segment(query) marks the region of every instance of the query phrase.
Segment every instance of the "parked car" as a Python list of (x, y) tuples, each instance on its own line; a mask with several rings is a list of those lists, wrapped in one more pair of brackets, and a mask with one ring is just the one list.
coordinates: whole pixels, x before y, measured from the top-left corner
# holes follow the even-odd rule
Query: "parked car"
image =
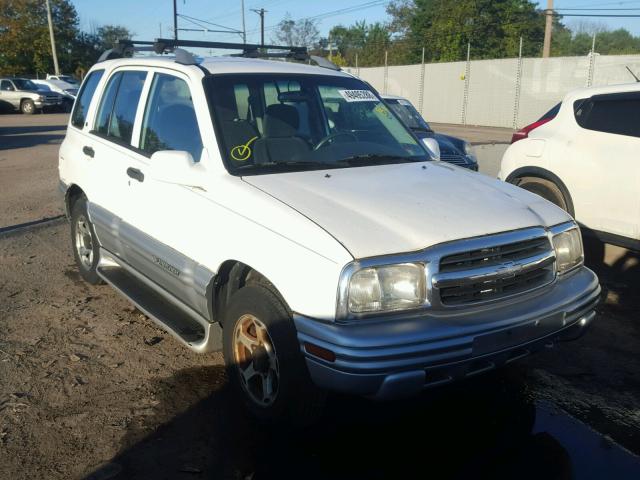
[(46, 79), (47, 80), (61, 81), (75, 86), (77, 88), (79, 88), (80, 84), (73, 76), (69, 75), (57, 75), (47, 74)]
[(70, 84), (60, 80), (32, 80), (38, 87), (39, 90), (56, 92), (62, 96), (62, 106), (64, 110), (70, 112), (78, 92), (78, 86), (76, 85)]
[(0, 78), (0, 107), (7, 108), (13, 110), (19, 110), (25, 114), (32, 114), (46, 108), (59, 108), (62, 104), (62, 96), (54, 92), (43, 92), (39, 90), (37, 85), (28, 79), (18, 78)]
[(477, 158), (473, 152), (470, 144), (464, 140), (459, 138), (434, 132), (428, 123), (408, 100), (400, 96), (383, 95), (382, 97), (389, 106), (400, 118), (415, 134), (419, 139), (432, 139), (436, 141), (440, 160), (476, 171), (478, 170)]
[(638, 160), (640, 149), (640, 83), (581, 89), (567, 94), (563, 100), (538, 120), (515, 133), (511, 145), (503, 156), (499, 178), (537, 194), (568, 211), (581, 225), (583, 234), (594, 236), (603, 241), (640, 251), (640, 164)]
[[(596, 275), (584, 266), (579, 228), (566, 212), (540, 197), (503, 182), (431, 160), (423, 145), (366, 83), (343, 71), (297, 63), (238, 57), (195, 58), (179, 49), (174, 56), (119, 58), (118, 51), (107, 52), (85, 77), (59, 154), (59, 175), (70, 225), (72, 250), (81, 276), (92, 285), (106, 281), (190, 349), (200, 353), (223, 349), (230, 382), (254, 415), (261, 419), (308, 418), (318, 412), (327, 389), (388, 400), (481, 373), (522, 357), (556, 340), (577, 338), (593, 320), (600, 289)], [(172, 40), (156, 41), (156, 51), (162, 51)], [(259, 46), (246, 46), (249, 56), (256, 56)]]

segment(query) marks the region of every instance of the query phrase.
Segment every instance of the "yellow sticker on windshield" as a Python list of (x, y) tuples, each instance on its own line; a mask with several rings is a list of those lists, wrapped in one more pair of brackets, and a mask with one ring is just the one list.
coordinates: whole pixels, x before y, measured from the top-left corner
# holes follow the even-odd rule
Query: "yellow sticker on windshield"
[(251, 146), (250, 148), (251, 143), (255, 141), (258, 137), (256, 136), (251, 139), (245, 144), (238, 145), (232, 148), (230, 152), (232, 158), (237, 161), (246, 161), (251, 157), (252, 153)]

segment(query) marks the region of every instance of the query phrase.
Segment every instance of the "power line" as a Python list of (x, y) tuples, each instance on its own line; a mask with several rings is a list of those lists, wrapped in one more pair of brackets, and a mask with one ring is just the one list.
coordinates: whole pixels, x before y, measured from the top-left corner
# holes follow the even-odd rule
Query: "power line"
[(585, 17), (606, 18), (640, 18), (640, 14), (572, 14), (554, 13), (554, 16), (571, 17)]
[[(356, 5), (322, 13), (312, 16), (300, 18), (296, 21), (319, 20), (329, 18), (333, 16), (369, 8), (386, 4), (391, 2), (388, 0), (375, 0)], [(265, 31), (270, 31), (278, 27), (278, 23), (267, 27), (265, 27)]]
[(555, 8), (556, 11), (612, 11), (635, 11), (640, 10), (640, 8)]

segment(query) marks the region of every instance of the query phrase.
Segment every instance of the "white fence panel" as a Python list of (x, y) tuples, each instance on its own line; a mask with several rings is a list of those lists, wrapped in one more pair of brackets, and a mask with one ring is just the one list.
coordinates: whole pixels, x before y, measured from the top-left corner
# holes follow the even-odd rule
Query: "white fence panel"
[[(462, 123), (511, 128), (515, 120), (518, 127), (531, 123), (560, 101), (569, 91), (590, 85), (597, 86), (632, 82), (633, 78), (624, 66), (628, 66), (640, 77), (640, 55), (603, 56), (596, 53), (593, 59), (588, 55), (580, 57), (528, 58), (522, 60), (519, 101), (516, 101), (518, 59), (504, 59), (471, 61), (465, 118), (463, 120), (466, 62), (436, 63), (425, 65), (423, 105), (419, 105), (421, 65), (388, 66), (386, 84), (386, 93), (406, 97), (420, 110), (428, 121), (458, 124)], [(381, 93), (385, 91), (385, 67), (359, 68), (360, 77), (372, 84)], [(345, 70), (358, 75), (358, 69), (352, 67)]]
[(474, 125), (511, 126), (513, 121), (517, 79), (518, 59), (472, 61), (471, 65), (466, 119), (466, 123)]
[[(464, 76), (467, 62), (453, 62), (451, 63), (437, 63), (425, 65), (425, 88), (422, 113), (426, 120), (431, 122), (452, 123), (460, 123), (462, 114), (465, 81)], [(419, 111), (421, 106), (416, 105)]]

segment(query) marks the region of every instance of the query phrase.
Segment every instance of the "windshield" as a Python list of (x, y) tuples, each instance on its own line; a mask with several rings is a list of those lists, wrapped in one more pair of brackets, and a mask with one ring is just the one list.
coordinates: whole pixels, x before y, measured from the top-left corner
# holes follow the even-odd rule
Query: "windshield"
[(38, 86), (31, 81), (26, 79), (13, 79), (14, 84), (16, 85), (17, 89), (22, 90), (38, 90)]
[(312, 170), (429, 160), (429, 156), (420, 143), (366, 84), (354, 78), (316, 75), (243, 74), (209, 76), (205, 82), (225, 164), (232, 174), (245, 175), (286, 171)]
[(65, 82), (72, 84), (77, 84), (78, 82), (73, 78), (69, 76), (59, 76), (58, 79)]
[(432, 131), (429, 125), (415, 108), (408, 100), (400, 99), (387, 99), (386, 102), (389, 106), (409, 128), (424, 131)]

